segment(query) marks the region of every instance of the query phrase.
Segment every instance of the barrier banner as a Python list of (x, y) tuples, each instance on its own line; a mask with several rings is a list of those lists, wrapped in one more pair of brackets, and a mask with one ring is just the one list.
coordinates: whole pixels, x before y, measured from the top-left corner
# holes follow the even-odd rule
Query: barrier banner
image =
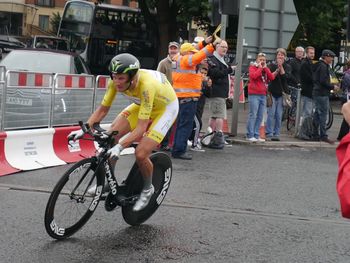
[(14, 173), (21, 171), (20, 170), (13, 168), (7, 161), (5, 157), (4, 146), (4, 142), (7, 136), (5, 132), (0, 132), (0, 176), (6, 175)]
[(63, 160), (59, 159), (56, 155), (53, 148), (53, 135), (55, 131), (53, 128), (46, 128), (48, 129), (25, 130), (17, 131), (13, 131), (7, 132), (7, 137), (5, 141), (5, 155), (6, 159), (11, 166), (17, 169), (24, 170), (30, 170), (53, 166), (62, 165), (66, 164)]
[(55, 128), (55, 132), (53, 138), (53, 145), (55, 154), (61, 159), (68, 163), (76, 162), (80, 160), (91, 156), (95, 154), (96, 150), (95, 145), (93, 141), (83, 140), (79, 140), (72, 142), (70, 146), (68, 143), (67, 137), (71, 131), (79, 130), (81, 128), (78, 126), (71, 126), (69, 127), (63, 127)]

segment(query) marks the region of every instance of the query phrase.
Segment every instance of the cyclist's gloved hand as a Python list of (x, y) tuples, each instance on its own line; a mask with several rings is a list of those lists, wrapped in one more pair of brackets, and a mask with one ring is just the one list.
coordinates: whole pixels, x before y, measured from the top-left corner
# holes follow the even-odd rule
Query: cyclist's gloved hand
[(84, 131), (80, 129), (81, 130), (73, 131), (69, 134), (67, 138), (68, 138), (69, 141), (73, 140), (74, 141), (75, 141), (83, 137), (84, 135)]
[(110, 158), (114, 158), (118, 159), (122, 150), (124, 149), (122, 145), (118, 144), (116, 145), (107, 151), (108, 154), (110, 154)]

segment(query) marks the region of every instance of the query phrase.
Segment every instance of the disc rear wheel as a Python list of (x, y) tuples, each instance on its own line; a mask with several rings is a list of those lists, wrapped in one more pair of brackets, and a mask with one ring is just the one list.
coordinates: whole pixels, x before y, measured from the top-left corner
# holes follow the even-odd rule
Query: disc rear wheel
[[(149, 203), (143, 210), (135, 212), (132, 205), (122, 207), (122, 214), (124, 219), (128, 224), (133, 225), (140, 225), (153, 215), (163, 201), (168, 191), (171, 180), (172, 174), (172, 164), (171, 160), (167, 154), (161, 152), (157, 152), (152, 154), (150, 158), (153, 164), (154, 170), (153, 172), (152, 183), (155, 189), (155, 191)], [(136, 163), (135, 163), (130, 172), (126, 180), (126, 192), (129, 197), (132, 196), (139, 195), (143, 188), (143, 179), (138, 167)]]

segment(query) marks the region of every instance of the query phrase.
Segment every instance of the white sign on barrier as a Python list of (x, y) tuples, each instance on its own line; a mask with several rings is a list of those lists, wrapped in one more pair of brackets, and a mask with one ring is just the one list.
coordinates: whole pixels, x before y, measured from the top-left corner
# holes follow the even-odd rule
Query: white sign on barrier
[(54, 151), (53, 146), (53, 135), (55, 131), (53, 128), (49, 128), (45, 129), (28, 130), (16, 131), (11, 131), (7, 132), (7, 137), (5, 141), (5, 155), (6, 159), (11, 166), (18, 169), (23, 170), (30, 170), (53, 166), (62, 165), (66, 163), (57, 157)]

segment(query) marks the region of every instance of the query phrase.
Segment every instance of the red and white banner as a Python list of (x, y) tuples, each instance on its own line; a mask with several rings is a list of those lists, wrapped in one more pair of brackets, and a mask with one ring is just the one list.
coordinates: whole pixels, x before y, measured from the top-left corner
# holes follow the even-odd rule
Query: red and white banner
[(55, 154), (62, 160), (68, 163), (76, 162), (80, 160), (94, 155), (96, 151), (95, 145), (93, 141), (83, 140), (79, 140), (72, 142), (69, 146), (68, 142), (67, 137), (71, 131), (79, 130), (81, 128), (78, 126), (71, 126), (65, 127), (55, 128), (55, 132), (53, 138), (53, 145)]

